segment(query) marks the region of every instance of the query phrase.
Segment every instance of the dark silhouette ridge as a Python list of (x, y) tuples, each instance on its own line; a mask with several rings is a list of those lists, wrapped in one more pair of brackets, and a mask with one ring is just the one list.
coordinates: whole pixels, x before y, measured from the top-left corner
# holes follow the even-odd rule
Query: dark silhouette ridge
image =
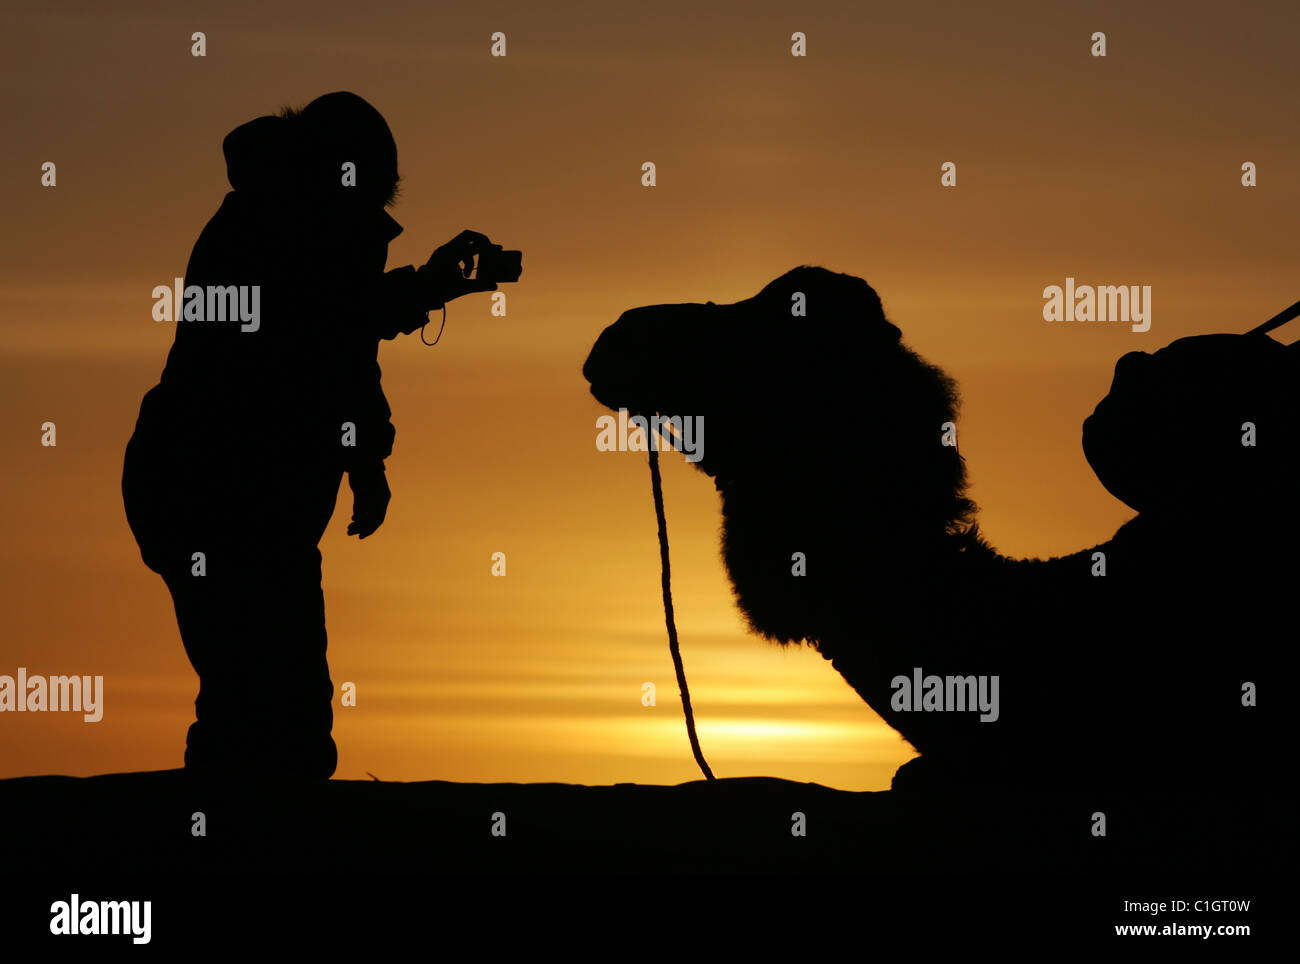
[[(223, 144), (231, 190), (198, 238), (185, 273), (186, 292), (198, 287), (200, 320), (175, 305), (176, 335), (160, 383), (146, 394), (124, 461), (123, 492), (127, 517), (146, 564), (161, 575), (171, 593), (185, 649), (201, 681), (194, 722), (187, 737), (187, 768), (328, 778), (336, 768), (319, 550), (345, 472), (354, 498), (349, 533), (365, 539), (383, 523), (390, 495), (384, 466), (395, 436), (377, 362), (378, 342), (421, 328), (429, 311), (469, 292), (493, 290), (510, 276), (469, 275), (477, 258), (499, 249), (483, 235), (467, 231), (436, 250), (427, 265), (385, 271), (388, 244), (403, 228), (385, 211), (399, 181), (396, 144), (381, 114), (356, 94), (336, 91), (298, 109), (256, 119), (229, 133)], [(237, 289), (248, 312), (238, 315), (222, 299)]]
[[(176, 770), (79, 778), (48, 776), (0, 780), (0, 821), (23, 829), (6, 843), (15, 867), (0, 916), (13, 938), (41, 939), (56, 900), (152, 899), (153, 945), (186, 948), (227, 940), (246, 951), (250, 934), (284, 934), (299, 948), (318, 941), (334, 953), (350, 934), (371, 945), (384, 937), (365, 925), (382, 920), (389, 933), (405, 921), (447, 927), (467, 920), (500, 929), (502, 900), (519, 890), (509, 906), (540, 911), (529, 940), (580, 912), (573, 940), (591, 939), (591, 921), (616, 921), (607, 944), (625, 938), (627, 907), (639, 901), (657, 921), (667, 908), (685, 913), (749, 896), (756, 905), (781, 883), (818, 888), (817, 914), (858, 929), (903, 928), (928, 947), (936, 928), (994, 943), (1047, 938), (1035, 946), (1115, 938), (1114, 923), (1168, 923), (1168, 915), (1120, 914), (1124, 901), (1161, 895), (1250, 900), (1249, 914), (1200, 913), (1171, 918), (1212, 924), (1245, 922), (1259, 936), (1285, 906), (1295, 858), (1291, 795), (1090, 792), (1086, 798), (1044, 790), (989, 788), (959, 793), (854, 792), (766, 777), (724, 778), (672, 786), (411, 782), (365, 780), (213, 782)], [(709, 874), (709, 894), (678, 893), (665, 874)], [(1110, 817), (1110, 837), (1090, 836), (1086, 817), (1098, 808)], [(190, 833), (196, 811), (206, 817), (207, 837)], [(807, 817), (807, 836), (790, 833), (794, 814)], [(493, 835), (494, 813), (507, 816), (508, 834)]]
[[(862, 697), (922, 754), (899, 771), (895, 786), (978, 782), (1044, 785), (1198, 787), (1274, 780), (1287, 727), (1280, 716), (1290, 675), (1296, 525), (1288, 496), (1300, 474), (1293, 427), (1300, 422), (1300, 351), (1256, 334), (1184, 338), (1153, 354), (1129, 353), (1118, 363), (1111, 391), (1084, 425), (1085, 452), (1105, 485), (1141, 512), (1104, 543), (1046, 561), (1003, 557), (980, 535), (965, 491), (967, 470), (958, 449), (941, 444), (942, 425), (957, 420), (956, 383), (907, 347), (866, 281), (814, 267), (799, 267), (737, 304), (660, 305), (629, 310), (600, 335), (583, 369), (599, 402), (638, 413), (705, 417), (707, 445), (697, 467), (714, 478), (722, 502), (722, 555), (741, 609), (756, 632), (783, 644), (806, 641), (826, 657)], [(983, 723), (978, 712), (909, 711), (891, 706), (896, 676), (911, 677), (918, 666), (926, 677), (999, 677), (999, 718)], [(793, 293), (806, 295), (808, 317), (791, 317)], [(791, 575), (795, 552), (806, 555), (807, 575)], [(1246, 683), (1257, 687), (1259, 706), (1242, 705)], [(1245, 422), (1256, 425), (1257, 445), (1242, 446)], [(1104, 553), (1105, 576), (1094, 575), (1098, 553)]]
[[(725, 778), (666, 786), (627, 784), (597, 786), (348, 780), (296, 784), (230, 781), (214, 785), (176, 770), (80, 777), (48, 776), (0, 780), (0, 814), (25, 831), (9, 843), (10, 856), (32, 873), (50, 874), (61, 889), (88, 876), (118, 881), (125, 874), (186, 875), (187, 886), (205, 875), (307, 873), (337, 888), (356, 872), (366, 887), (376, 882), (372, 874), (610, 873), (628, 876), (669, 872), (883, 874), (895, 888), (903, 877), (941, 873), (983, 878), (1005, 872), (1090, 875), (1112, 873), (1131, 893), (1136, 873), (1215, 872), (1215, 887), (1224, 887), (1226, 874), (1290, 869), (1293, 859), (1292, 807), (1283, 801), (1208, 794), (1193, 798), (1167, 793), (1095, 795), (1092, 803), (1125, 816), (1122, 829), (1103, 842), (1090, 838), (1072, 796), (1048, 792), (974, 792), (953, 796), (849, 791), (767, 777)], [(196, 809), (207, 817), (209, 836), (196, 838), (187, 830)], [(488, 830), (493, 811), (507, 813), (508, 834), (495, 838)], [(792, 812), (808, 817), (808, 836), (790, 835)]]

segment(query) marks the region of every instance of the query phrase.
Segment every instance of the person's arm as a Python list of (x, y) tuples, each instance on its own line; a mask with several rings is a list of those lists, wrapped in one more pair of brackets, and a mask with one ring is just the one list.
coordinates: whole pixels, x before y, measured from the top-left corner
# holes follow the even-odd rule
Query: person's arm
[(441, 309), (444, 303), (435, 301), (428, 291), (428, 286), (415, 267), (409, 265), (386, 272), (383, 277), (373, 329), (378, 338), (389, 341), (399, 334), (411, 334), (427, 323), (429, 311)]
[(401, 334), (409, 334), (426, 324), (428, 312), (441, 309), (450, 301), (469, 293), (492, 291), (498, 288), (497, 283), (465, 277), (465, 272), (474, 262), (474, 257), (492, 244), (486, 236), (466, 229), (450, 241), (436, 249), (427, 263), (418, 269), (409, 265), (386, 272), (381, 283), (372, 329), (379, 339), (390, 340)]
[(390, 340), (403, 333), (409, 334), (426, 324), (429, 311), (443, 308), (446, 302), (472, 292), (496, 290), (498, 284), (464, 277), (476, 255), (492, 242), (485, 236), (468, 230), (434, 251), (428, 263), (417, 269), (410, 265), (385, 272), (373, 299), (363, 307), (366, 317), (347, 355), (359, 360), (353, 376), (352, 408), (356, 411), (356, 443), (346, 457), (345, 464), (354, 499), (353, 517), (346, 531), (363, 539), (373, 533), (384, 520), (391, 495), (386, 479), (384, 461), (391, 453), (395, 430), (391, 423), (391, 410), (382, 391), (377, 355), (379, 340)]
[(353, 497), (353, 514), (347, 532), (365, 539), (383, 523), (391, 494), (387, 483), (384, 461), (391, 454), (396, 431), (391, 421), (391, 409), (383, 393), (380, 368), (377, 361), (378, 341), (372, 338), (367, 341), (366, 355), (359, 354), (351, 406), (354, 414), (348, 420), (355, 424), (355, 444), (346, 451), (344, 463)]

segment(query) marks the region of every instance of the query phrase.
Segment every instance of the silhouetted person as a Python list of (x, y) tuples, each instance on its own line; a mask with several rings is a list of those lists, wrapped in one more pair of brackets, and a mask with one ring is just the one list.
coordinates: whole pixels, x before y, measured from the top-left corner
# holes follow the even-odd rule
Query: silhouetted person
[[(462, 268), (491, 243), (469, 231), (437, 250), (426, 266), (384, 272), (388, 244), (403, 228), (385, 211), (399, 184), (396, 144), (381, 114), (355, 94), (340, 92), (322, 96), (305, 107), (259, 118), (234, 129), (222, 144), (232, 188), (195, 243), (184, 286), (223, 286), (216, 297), (204, 296), (205, 320), (187, 319), (182, 304), (175, 305), (176, 335), (159, 385), (147, 393), (124, 460), (123, 491), (127, 517), (146, 564), (162, 576), (172, 595), (185, 650), (200, 679), (195, 721), (188, 732), (185, 766), (207, 771), (328, 778), (337, 767), (318, 543), (331, 517), (344, 472), (354, 497), (349, 533), (365, 539), (382, 524), (390, 496), (383, 465), (395, 438), (377, 364), (378, 342), (423, 326), (428, 311), (466, 293), (495, 289), (493, 281), (466, 280)], [(246, 286), (244, 306), (259, 308), (255, 321), (213, 320), (213, 307), (230, 293), (226, 286)]]

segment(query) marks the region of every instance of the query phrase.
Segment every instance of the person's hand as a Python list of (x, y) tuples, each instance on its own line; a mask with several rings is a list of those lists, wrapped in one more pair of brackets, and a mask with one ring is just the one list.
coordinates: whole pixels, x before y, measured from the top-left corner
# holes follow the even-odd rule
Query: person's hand
[(465, 276), (474, 269), (474, 256), (485, 251), (492, 243), (486, 235), (465, 229), (450, 241), (436, 249), (427, 263), (418, 270), (432, 304), (439, 308), (454, 299), (470, 293), (496, 290), (498, 286), (494, 282), (474, 280)]
[(349, 483), (354, 499), (352, 520), (348, 526), (346, 533), (364, 539), (375, 532), (385, 519), (387, 507), (391, 496), (382, 462), (377, 468), (356, 469), (348, 471)]

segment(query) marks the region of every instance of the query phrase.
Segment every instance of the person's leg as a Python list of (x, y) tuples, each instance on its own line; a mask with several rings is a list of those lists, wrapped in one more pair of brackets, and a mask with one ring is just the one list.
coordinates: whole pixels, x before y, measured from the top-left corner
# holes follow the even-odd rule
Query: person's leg
[(234, 615), (231, 639), (248, 638), (256, 641), (257, 650), (246, 659), (255, 678), (247, 686), (243, 736), (258, 743), (250, 754), (272, 771), (305, 778), (328, 779), (337, 766), (337, 748), (331, 736), (333, 687), (327, 662), (327, 642), (320, 553), (315, 545), (259, 546), (256, 562), (250, 562), (249, 571), (256, 573), (256, 583), (245, 583), (243, 597), (246, 607)]
[(334, 774), (338, 754), (331, 736), (333, 688), (326, 660), (326, 637), (319, 551), (314, 547), (290, 547), (264, 544), (253, 547), (213, 545), (206, 554), (206, 576), (171, 573), (168, 579), (186, 652), (201, 681), (196, 705), (196, 719), (187, 736), (186, 768), (233, 774), (268, 775), (324, 779)]

